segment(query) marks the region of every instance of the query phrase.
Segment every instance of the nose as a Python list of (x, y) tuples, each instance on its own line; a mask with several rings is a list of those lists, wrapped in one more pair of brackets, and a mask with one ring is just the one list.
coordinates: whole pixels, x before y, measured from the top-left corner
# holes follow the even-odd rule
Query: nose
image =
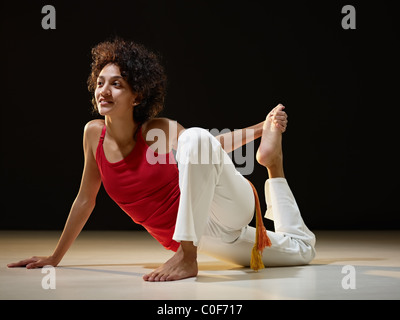
[(106, 87), (103, 87), (100, 91), (100, 95), (105, 96), (111, 95), (110, 94), (110, 89), (109, 91), (108, 87), (104, 86)]

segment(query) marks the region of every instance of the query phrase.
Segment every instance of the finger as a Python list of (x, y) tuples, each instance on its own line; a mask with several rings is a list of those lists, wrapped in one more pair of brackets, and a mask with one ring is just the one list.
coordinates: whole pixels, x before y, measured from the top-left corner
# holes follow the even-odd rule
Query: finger
[(286, 112), (284, 111), (276, 111), (275, 114), (275, 116), (286, 116), (287, 117), (288, 116)]
[(32, 259), (34, 258), (28, 258), (30, 259), (25, 259), (18, 262), (7, 264), (8, 267), (25, 267), (25, 266), (35, 260)]
[(274, 108), (273, 108), (269, 114), (270, 117), (272, 117), (278, 114), (282, 113), (287, 114), (282, 110), (285, 109), (285, 108), (286, 107), (281, 104), (278, 105)]
[(28, 269), (32, 269), (40, 267), (41, 267), (43, 266), (39, 263), (35, 262), (31, 263), (30, 263), (26, 265), (27, 270)]
[(281, 104), (279, 104), (274, 108), (276, 112), (277, 111), (281, 111), (286, 108), (285, 107), (285, 106)]
[(27, 259), (26, 267), (27, 269), (31, 269), (36, 268), (42, 266), (41, 264), (40, 266), (40, 260), (42, 260), (38, 257), (35, 256), (29, 259)]
[(287, 121), (287, 116), (285, 115), (275, 115), (274, 118), (276, 120), (283, 121)]
[(277, 123), (282, 125), (283, 126), (287, 126), (288, 120), (286, 119), (274, 119), (273, 121), (276, 125)]
[(13, 267), (17, 267), (18, 265), (18, 263), (11, 263), (7, 264), (7, 267), (12, 268)]
[(282, 133), (286, 131), (287, 127), (286, 125), (283, 125), (279, 123), (275, 123), (276, 128), (278, 128)]

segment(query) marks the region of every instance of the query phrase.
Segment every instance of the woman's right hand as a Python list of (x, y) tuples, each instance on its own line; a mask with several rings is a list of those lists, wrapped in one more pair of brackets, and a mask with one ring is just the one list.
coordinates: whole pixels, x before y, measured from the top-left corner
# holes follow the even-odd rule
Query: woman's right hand
[(28, 269), (38, 268), (50, 265), (54, 267), (57, 266), (58, 262), (51, 256), (45, 257), (47, 256), (33, 256), (33, 257), (26, 259), (22, 260), (18, 262), (7, 264), (7, 267), (11, 268), (16, 267), (25, 267)]

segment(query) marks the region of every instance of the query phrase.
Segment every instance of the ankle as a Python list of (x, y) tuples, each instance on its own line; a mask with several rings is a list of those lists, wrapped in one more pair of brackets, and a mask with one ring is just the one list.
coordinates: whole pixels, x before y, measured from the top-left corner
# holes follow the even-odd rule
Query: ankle
[(283, 167), (283, 165), (281, 164), (275, 164), (267, 167), (268, 173), (269, 178), (285, 178)]
[(197, 260), (197, 247), (193, 245), (193, 242), (189, 241), (182, 241), (181, 244), (180, 248), (181, 250), (182, 258), (189, 261), (190, 260)]

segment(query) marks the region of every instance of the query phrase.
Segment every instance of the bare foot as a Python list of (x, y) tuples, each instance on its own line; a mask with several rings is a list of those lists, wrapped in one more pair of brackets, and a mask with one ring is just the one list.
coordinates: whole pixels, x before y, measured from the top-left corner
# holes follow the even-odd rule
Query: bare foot
[(282, 133), (286, 130), (287, 120), (287, 114), (282, 110), (286, 107), (280, 104), (272, 110), (267, 116), (264, 122), (262, 135), (260, 145), (257, 151), (256, 156), (257, 161), (268, 169), (270, 173), (270, 177), (284, 177), (283, 168), (282, 139)]
[(196, 247), (191, 248), (187, 251), (187, 243), (185, 250), (182, 248), (186, 246), (182, 244), (185, 242), (181, 242), (181, 245), (173, 257), (169, 259), (166, 263), (152, 272), (142, 277), (146, 281), (156, 282), (163, 281), (170, 281), (179, 280), (192, 277), (196, 277), (198, 272), (197, 257), (196, 251)]

